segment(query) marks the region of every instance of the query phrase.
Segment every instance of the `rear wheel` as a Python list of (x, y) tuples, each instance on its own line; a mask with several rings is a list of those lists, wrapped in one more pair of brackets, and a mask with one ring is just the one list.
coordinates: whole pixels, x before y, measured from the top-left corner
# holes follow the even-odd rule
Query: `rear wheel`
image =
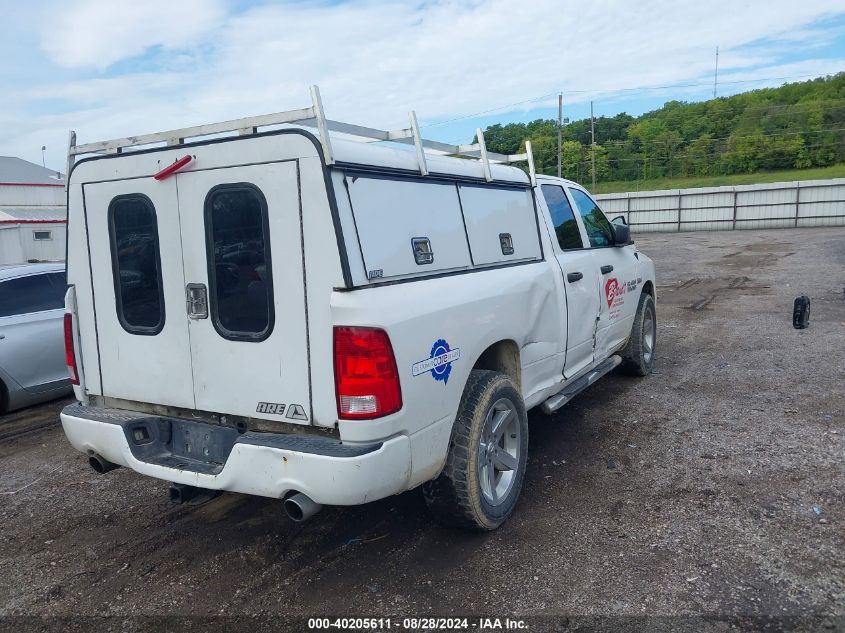
[(523, 485), (527, 460), (528, 436), (527, 416), (522, 398), (512, 380), (505, 374), (487, 370), (475, 370), (471, 374), (463, 395), (455, 422), (446, 464), (440, 476), (423, 486), (424, 496), (430, 509), (437, 519), (449, 525), (476, 530), (492, 530), (501, 525), (514, 509)]
[(655, 356), (656, 340), (656, 312), (654, 300), (649, 294), (642, 293), (640, 297), (637, 311), (628, 343), (621, 353), (623, 360), (622, 367), (629, 374), (640, 376), (645, 376), (652, 371)]

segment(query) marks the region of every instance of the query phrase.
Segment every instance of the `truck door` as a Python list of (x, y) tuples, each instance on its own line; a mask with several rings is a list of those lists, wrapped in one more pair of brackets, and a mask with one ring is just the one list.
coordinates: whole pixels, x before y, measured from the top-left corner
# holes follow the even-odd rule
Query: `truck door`
[(566, 356), (563, 371), (564, 376), (570, 377), (593, 363), (597, 320), (600, 310), (598, 286), (598, 270), (590, 250), (585, 248), (585, 238), (562, 186), (557, 184), (541, 184), (541, 190), (551, 219), (555, 254), (561, 270), (566, 297)]
[(184, 313), (184, 282), (178, 206), (175, 180), (156, 181), (150, 177), (86, 184), (83, 188), (100, 364), (102, 395), (116, 398), (189, 408), (195, 407), (187, 320)]
[(290, 161), (247, 166), (189, 171), (177, 174), (184, 271), (182, 314), (189, 329), (196, 409), (307, 424), (311, 420), (308, 339), (305, 308), (305, 287), (297, 161)]
[(630, 333), (639, 298), (639, 281), (637, 277), (637, 262), (634, 245), (614, 246), (613, 233), (610, 223), (595, 201), (584, 191), (576, 187), (570, 187), (569, 191), (582, 220), (591, 248), (591, 252), (600, 280), (600, 311), (596, 339), (596, 356), (601, 360), (624, 344)]

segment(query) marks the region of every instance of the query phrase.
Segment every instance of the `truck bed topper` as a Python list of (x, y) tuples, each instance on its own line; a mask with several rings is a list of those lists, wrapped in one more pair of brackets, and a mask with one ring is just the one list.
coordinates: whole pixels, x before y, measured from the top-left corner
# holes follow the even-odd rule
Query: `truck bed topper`
[(415, 145), (417, 168), (422, 176), (429, 175), (426, 150), (457, 157), (478, 159), (481, 163), (484, 179), (489, 182), (494, 181), (490, 163), (509, 163), (526, 162), (531, 185), (537, 184), (531, 142), (526, 140), (524, 153), (507, 155), (487, 151), (482, 129), (476, 128), (476, 143), (456, 145), (422, 138), (414, 110), (408, 113), (410, 127), (389, 131), (326, 119), (318, 87), (314, 84), (310, 89), (312, 103), (310, 107), (160, 132), (81, 144), (77, 145), (75, 130), (69, 133), (67, 173), (71, 172), (77, 156), (88, 154), (119, 154), (128, 149), (147, 145), (164, 144), (168, 146), (182, 145), (188, 139), (235, 132), (240, 135), (256, 134), (261, 127), (284, 125), (293, 125), (316, 128), (322, 148), (325, 163), (330, 166), (336, 162), (330, 132), (337, 132), (351, 139), (366, 142), (394, 142)]

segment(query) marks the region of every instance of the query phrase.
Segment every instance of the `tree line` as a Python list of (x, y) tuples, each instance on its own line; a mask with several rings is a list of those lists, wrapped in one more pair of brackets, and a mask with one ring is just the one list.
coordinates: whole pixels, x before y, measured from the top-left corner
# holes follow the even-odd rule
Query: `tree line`
[[(635, 117), (624, 113), (595, 119), (595, 168), (597, 181), (632, 181), (666, 177), (711, 176), (796, 168), (822, 167), (845, 162), (845, 72), (833, 76), (752, 91), (696, 103), (669, 101), (657, 110)], [(483, 131), (489, 151), (508, 154), (521, 153), (527, 139), (531, 139), (536, 168), (540, 173), (557, 174), (557, 122), (553, 119), (538, 119), (528, 123), (494, 124)], [(562, 130), (562, 171), (564, 177), (585, 182), (592, 179), (590, 118), (566, 124)]]

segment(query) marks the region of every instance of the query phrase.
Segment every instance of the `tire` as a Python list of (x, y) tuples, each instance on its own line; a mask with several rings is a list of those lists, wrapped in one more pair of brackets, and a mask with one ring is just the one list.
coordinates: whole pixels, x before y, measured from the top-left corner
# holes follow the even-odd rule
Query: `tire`
[(621, 353), (623, 360), (621, 367), (628, 374), (638, 376), (647, 376), (652, 370), (655, 358), (656, 344), (656, 312), (654, 300), (648, 293), (642, 293), (640, 297), (638, 307), (632, 327), (632, 331), (627, 344)]
[(487, 370), (475, 370), (471, 373), (463, 394), (453, 429), (446, 463), (439, 477), (423, 485), (424, 498), (435, 518), (450, 526), (479, 531), (490, 531), (500, 526), (512, 512), (520, 495), (526, 471), (528, 443), (527, 415), (522, 398), (513, 381), (505, 374)]

